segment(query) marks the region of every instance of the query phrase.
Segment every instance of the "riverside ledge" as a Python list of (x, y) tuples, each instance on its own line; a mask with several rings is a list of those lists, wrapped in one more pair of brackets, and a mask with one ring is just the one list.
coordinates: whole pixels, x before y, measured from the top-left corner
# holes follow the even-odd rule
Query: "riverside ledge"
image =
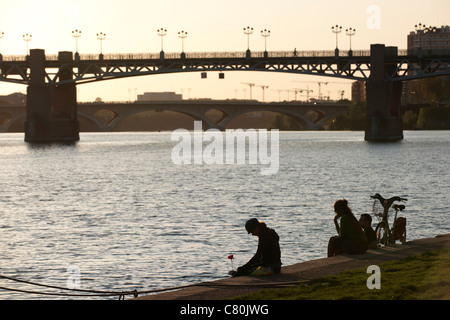
[(397, 245), (378, 248), (369, 250), (365, 253), (360, 255), (344, 255), (328, 258), (323, 258), (299, 263), (283, 267), (280, 274), (262, 277), (250, 276), (245, 276), (233, 278), (227, 278), (205, 283), (199, 283), (189, 287), (174, 291), (138, 297), (132, 300), (219, 300), (231, 298), (267, 288), (290, 286), (294, 285), (296, 281), (318, 279), (326, 276), (339, 274), (344, 271), (380, 264), (387, 261), (398, 260), (423, 253), (445, 248), (450, 248), (450, 234), (444, 234), (432, 238), (428, 238), (409, 241), (402, 245), (398, 244)]

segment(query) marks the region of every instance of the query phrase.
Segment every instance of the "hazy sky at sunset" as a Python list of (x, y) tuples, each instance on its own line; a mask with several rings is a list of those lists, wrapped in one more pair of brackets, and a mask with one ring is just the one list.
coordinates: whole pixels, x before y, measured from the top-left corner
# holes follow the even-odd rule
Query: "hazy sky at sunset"
[[(164, 52), (181, 52), (181, 41), (177, 35), (178, 31), (188, 31), (188, 37), (185, 41), (185, 52), (224, 51), (246, 51), (247, 39), (242, 30), (245, 26), (254, 27), (254, 32), (250, 38), (250, 50), (264, 51), (264, 40), (260, 35), (261, 29), (270, 29), (271, 35), (267, 40), (268, 50), (333, 50), (335, 46), (335, 35), (331, 31), (331, 26), (336, 24), (357, 29), (356, 34), (352, 39), (352, 48), (368, 50), (373, 42), (406, 48), (406, 35), (420, 22), (429, 25), (450, 25), (450, 0), (430, 0), (425, 2), (417, 0), (279, 0), (275, 1), (261, 0), (167, 0), (161, 1), (145, 0), (0, 0), (0, 31), (6, 34), (0, 41), (0, 50), (3, 55), (24, 55), (27, 47), (21, 36), (26, 33), (32, 34), (31, 48), (45, 49), (47, 54), (55, 54), (59, 51), (75, 51), (75, 40), (71, 35), (73, 30), (78, 29), (83, 32), (79, 42), (79, 53), (99, 53), (100, 44), (96, 37), (97, 32), (106, 32), (106, 39), (103, 43), (103, 53), (160, 52), (160, 38), (155, 31), (162, 26), (169, 31), (164, 41)], [(139, 77), (94, 83), (78, 86), (78, 101), (90, 101), (100, 96), (103, 100), (133, 100), (135, 95), (148, 91), (173, 91), (184, 94), (185, 99), (190, 94), (191, 98), (208, 97), (220, 99), (239, 98), (249, 97), (249, 88), (240, 82), (250, 82), (260, 85), (269, 85), (265, 100), (279, 101), (279, 90), (289, 90), (308, 87), (313, 90), (312, 96), (317, 95), (318, 81), (329, 81), (329, 85), (323, 87), (322, 94), (327, 95), (329, 90), (332, 99), (338, 98), (338, 90), (345, 90), (345, 96), (350, 97), (350, 81), (329, 78), (256, 72), (227, 72), (223, 81), (214, 73), (208, 74), (208, 79), (200, 79), (200, 73), (175, 74)], [(0, 94), (26, 90), (25, 86), (2, 83), (0, 85)], [(339, 47), (343, 50), (349, 49), (349, 37), (342, 32), (339, 36)], [(262, 99), (261, 89), (253, 87), (253, 98)], [(280, 99), (288, 99), (288, 92), (284, 91)]]

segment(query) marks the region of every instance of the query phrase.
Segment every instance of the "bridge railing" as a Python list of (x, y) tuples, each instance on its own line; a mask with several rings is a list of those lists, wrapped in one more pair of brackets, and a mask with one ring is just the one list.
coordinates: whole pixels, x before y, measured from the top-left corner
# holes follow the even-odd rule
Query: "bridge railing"
[[(267, 52), (267, 58), (273, 58), (312, 57), (335, 57), (335, 50), (303, 50), (294, 52), (293, 51), (271, 51)], [(246, 58), (246, 51), (236, 51), (234, 52), (185, 52), (185, 59), (215, 59)], [(103, 55), (103, 60), (160, 60), (160, 53), (109, 53)], [(423, 58), (431, 57), (450, 56), (450, 50), (446, 49), (436, 49), (430, 50), (422, 49), (422, 56)], [(398, 49), (398, 56), (405, 57), (418, 57), (418, 49)], [(1, 61), (15, 61), (22, 62), (26, 60), (26, 55), (4, 55)], [(352, 50), (352, 57), (366, 57), (370, 56), (370, 50)], [(99, 60), (99, 54), (80, 54), (80, 60)], [(181, 55), (179, 52), (164, 53), (164, 59), (180, 59)], [(264, 58), (266, 53), (262, 51), (251, 51), (251, 58)], [(46, 54), (46, 61), (58, 61), (58, 55), (56, 54)], [(338, 57), (347, 57), (351, 54), (346, 50), (341, 50)]]
[[(334, 57), (335, 54), (334, 50), (311, 50), (309, 51), (284, 51), (273, 51), (267, 52), (267, 58), (279, 58), (302, 57)], [(185, 59), (218, 59), (223, 58), (227, 59), (234, 58), (246, 58), (246, 52), (235, 51), (237, 52), (185, 52)], [(160, 53), (113, 53), (111, 54), (103, 54), (103, 60), (145, 60), (160, 59)], [(99, 60), (99, 55), (97, 54), (80, 54), (80, 60)], [(181, 55), (180, 53), (164, 53), (164, 59), (180, 59)], [(265, 58), (266, 53), (262, 51), (251, 51), (251, 58)], [(358, 50), (352, 52), (354, 56), (370, 56), (370, 50)], [(349, 55), (348, 51), (341, 51), (340, 56), (344, 57)]]
[[(335, 53), (334, 50), (306, 50), (302, 51), (274, 51), (267, 52), (267, 57), (272, 58), (310, 57), (334, 57)], [(190, 59), (210, 59), (223, 58), (227, 59), (232, 58), (246, 58), (246, 51), (237, 51), (233, 52), (185, 52), (185, 58)], [(160, 53), (108, 53), (103, 55), (103, 60), (156, 60), (160, 59)], [(24, 55), (3, 55), (3, 61), (26, 61), (26, 56)], [(99, 54), (80, 54), (80, 60), (99, 60)], [(181, 55), (179, 52), (164, 53), (164, 59), (180, 59)], [(354, 50), (352, 52), (353, 56), (370, 56), (370, 50)], [(266, 53), (262, 51), (251, 51), (251, 58), (264, 58)], [(58, 55), (56, 54), (46, 54), (46, 61), (58, 61)], [(343, 57), (349, 56), (348, 51), (341, 51), (339, 55)]]

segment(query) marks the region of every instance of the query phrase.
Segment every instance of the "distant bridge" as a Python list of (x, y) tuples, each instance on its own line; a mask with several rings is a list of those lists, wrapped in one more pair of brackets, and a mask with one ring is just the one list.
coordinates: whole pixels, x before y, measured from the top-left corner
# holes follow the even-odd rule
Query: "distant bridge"
[[(211, 100), (202, 101), (194, 100), (183, 100), (181, 101), (162, 101), (127, 103), (92, 103), (78, 104), (77, 120), (83, 119), (95, 125), (99, 131), (114, 131), (117, 125), (122, 121), (135, 114), (148, 111), (172, 111), (187, 115), (196, 120), (203, 121), (203, 128), (215, 128), (220, 130), (224, 130), (228, 123), (239, 116), (248, 113), (266, 111), (277, 113), (289, 116), (293, 118), (299, 123), (309, 130), (315, 130), (322, 129), (327, 121), (346, 111), (349, 104), (343, 103), (297, 103), (293, 102), (271, 103), (263, 103), (255, 101)], [(15, 123), (24, 121), (26, 117), (26, 110), (25, 106), (0, 106), (0, 132), (7, 132)], [(221, 117), (216, 120), (208, 116), (208, 112), (212, 110), (220, 111)], [(98, 112), (102, 110), (107, 110), (110, 115), (106, 121), (98, 116)], [(315, 114), (314, 120), (307, 116), (307, 113), (313, 111)]]

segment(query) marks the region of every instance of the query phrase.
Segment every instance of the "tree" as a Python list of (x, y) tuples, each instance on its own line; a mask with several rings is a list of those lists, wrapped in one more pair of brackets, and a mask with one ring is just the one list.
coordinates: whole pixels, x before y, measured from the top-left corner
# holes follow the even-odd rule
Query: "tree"
[(417, 124), (418, 114), (415, 112), (411, 110), (408, 110), (404, 113), (403, 118), (403, 125), (404, 129), (409, 130), (415, 129), (417, 128)]
[(418, 86), (418, 90), (428, 101), (431, 105), (435, 106), (439, 106), (440, 102), (450, 98), (450, 76), (445, 76), (441, 77), (433, 77), (420, 80)]
[(366, 123), (366, 102), (357, 102), (350, 105), (345, 113), (338, 116), (336, 118), (330, 125), (329, 128), (331, 130), (364, 130)]

